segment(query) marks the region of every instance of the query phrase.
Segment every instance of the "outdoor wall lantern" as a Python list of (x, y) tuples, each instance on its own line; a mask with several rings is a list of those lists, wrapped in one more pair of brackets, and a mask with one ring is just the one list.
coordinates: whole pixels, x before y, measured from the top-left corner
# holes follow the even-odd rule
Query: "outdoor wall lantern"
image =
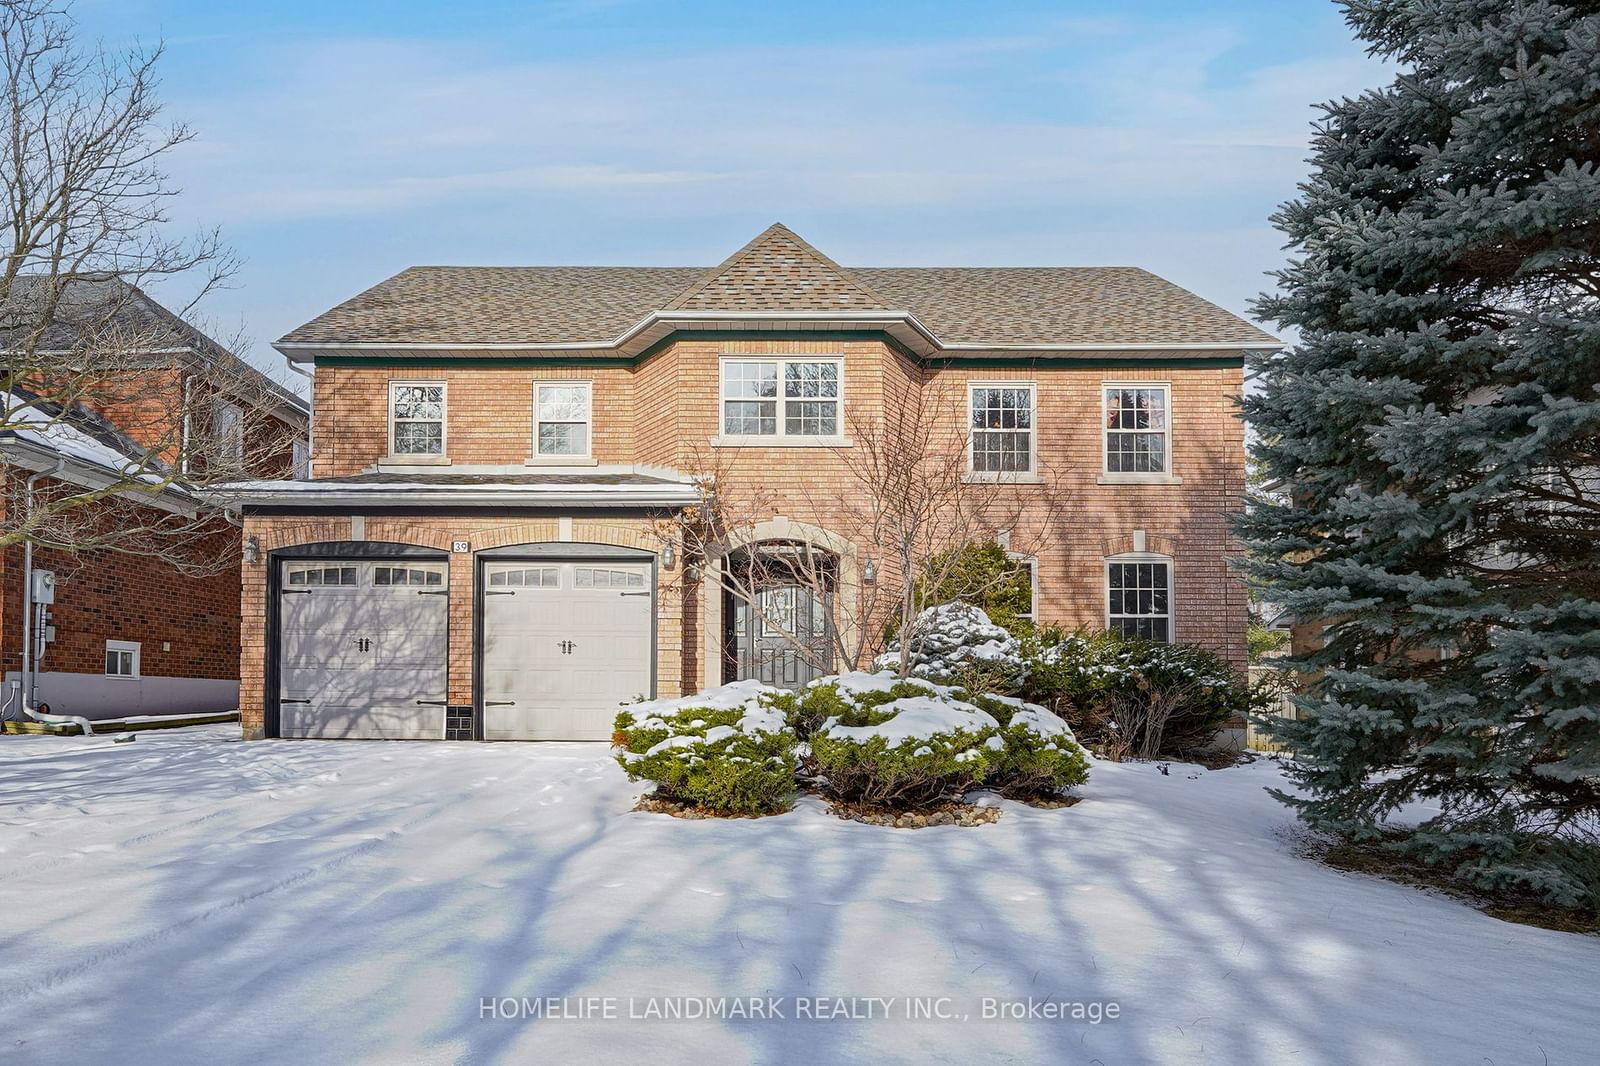
[(668, 570), (672, 570), (675, 566), (676, 560), (676, 555), (674, 543), (670, 540), (666, 541), (662, 552), (661, 559), (663, 567)]
[(243, 559), (246, 564), (253, 565), (259, 561), (260, 553), (260, 545), (257, 536), (252, 535), (245, 538), (243, 545)]
[(864, 563), (862, 577), (863, 583), (870, 586), (876, 584), (877, 578), (877, 569), (873, 557), (869, 554)]

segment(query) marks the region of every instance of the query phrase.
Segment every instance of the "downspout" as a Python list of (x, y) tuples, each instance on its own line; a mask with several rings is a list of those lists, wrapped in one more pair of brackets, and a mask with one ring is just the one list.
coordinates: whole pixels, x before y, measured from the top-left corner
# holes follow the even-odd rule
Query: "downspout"
[(310, 384), (308, 395), (308, 414), (306, 444), (307, 457), (306, 472), (307, 479), (312, 478), (312, 457), (314, 453), (315, 413), (315, 375), (313, 371), (305, 369), (293, 361), (286, 358), (286, 364), (290, 370), (306, 378)]
[[(75, 724), (80, 727), (85, 735), (93, 735), (93, 729), (88, 719), (82, 717), (40, 713), (33, 708), (33, 697), (35, 693), (35, 676), (33, 620), (35, 605), (33, 601), (33, 543), (30, 535), (24, 542), (23, 594), (24, 612), (20, 708), (26, 716), (42, 724), (57, 725)], [(58, 456), (53, 468), (38, 471), (25, 481), (25, 518), (31, 518), (33, 512), (35, 484), (39, 479), (59, 473), (67, 463), (66, 456)]]

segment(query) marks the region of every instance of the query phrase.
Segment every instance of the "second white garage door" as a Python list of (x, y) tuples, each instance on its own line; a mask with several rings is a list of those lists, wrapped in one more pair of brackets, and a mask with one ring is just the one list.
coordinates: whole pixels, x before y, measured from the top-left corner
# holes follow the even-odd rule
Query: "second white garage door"
[(484, 737), (490, 740), (609, 740), (620, 704), (652, 694), (653, 672), (651, 566), (644, 562), (487, 562), (484, 569), (482, 682)]

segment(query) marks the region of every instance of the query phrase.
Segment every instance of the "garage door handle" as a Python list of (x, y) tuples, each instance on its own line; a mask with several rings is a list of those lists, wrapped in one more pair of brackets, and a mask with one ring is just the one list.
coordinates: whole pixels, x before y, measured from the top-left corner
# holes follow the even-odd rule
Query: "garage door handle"
[(417, 594), (420, 595), (448, 595), (447, 591), (443, 590), (419, 590)]
[(310, 589), (282, 589), (281, 594), (310, 594)]
[(622, 596), (649, 596), (650, 592), (644, 591), (646, 592), (623, 592), (619, 594)]
[(511, 591), (491, 590), (487, 590), (482, 593), (486, 596), (501, 595), (515, 595), (515, 592)]
[(443, 700), (424, 700), (420, 699), (415, 701), (417, 705), (434, 705), (443, 706), (447, 705), (447, 701)]
[(508, 706), (515, 705), (516, 701), (484, 701), (484, 707), (497, 706)]
[(294, 699), (284, 698), (279, 700), (280, 704), (288, 703), (293, 704), (309, 704), (312, 702), (310, 698), (304, 699)]

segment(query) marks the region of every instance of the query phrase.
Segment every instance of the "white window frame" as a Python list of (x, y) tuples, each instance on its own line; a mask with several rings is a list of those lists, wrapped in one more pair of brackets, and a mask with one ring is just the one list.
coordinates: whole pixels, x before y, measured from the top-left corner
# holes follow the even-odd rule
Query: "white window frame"
[(292, 477), (296, 480), (306, 480), (310, 478), (310, 450), (309, 441), (305, 439), (295, 439), (292, 443), (291, 459)]
[[(388, 455), (384, 461), (399, 464), (442, 464), (448, 462), (448, 381), (441, 379), (392, 379), (388, 382), (387, 399)], [(440, 449), (438, 453), (398, 453), (395, 448), (396, 438), (395, 431), (397, 422), (395, 414), (396, 393), (398, 389), (407, 387), (437, 387), (441, 390)], [(407, 421), (425, 422), (433, 420), (408, 420)]]
[[(1112, 565), (1119, 564), (1161, 563), (1167, 567), (1167, 611), (1165, 616), (1168, 621), (1166, 643), (1177, 643), (1176, 563), (1172, 556), (1147, 551), (1122, 553), (1105, 557), (1103, 561), (1102, 586), (1105, 630), (1113, 630), (1111, 604), (1110, 573)], [(1163, 617), (1158, 615), (1144, 616), (1131, 616), (1123, 614), (1118, 617)]]
[[(529, 463), (551, 465), (585, 463), (592, 460), (594, 449), (593, 380), (557, 380), (537, 380), (533, 382), (532, 397), (532, 437)], [(547, 454), (539, 451), (540, 443), (539, 389), (551, 387), (581, 388), (584, 396), (584, 412), (582, 421), (585, 427), (585, 449), (582, 453), (566, 454)], [(568, 421), (551, 421), (553, 425), (576, 424)]]
[(244, 456), (244, 410), (242, 406), (229, 400), (218, 398), (215, 402), (213, 415), (216, 432), (216, 441), (225, 458), (236, 463), (242, 463)]
[[(719, 358), (719, 378), (716, 408), (716, 436), (711, 440), (715, 446), (750, 447), (828, 447), (846, 446), (850, 443), (845, 434), (846, 387), (844, 357), (840, 354), (770, 355), (752, 353), (724, 353)], [(787, 406), (791, 399), (785, 396), (786, 365), (800, 363), (821, 363), (834, 365), (837, 369), (837, 384), (835, 433), (822, 435), (792, 434), (787, 433)], [(726, 396), (727, 368), (730, 363), (771, 363), (777, 366), (776, 425), (774, 434), (727, 434), (726, 429), (726, 402), (748, 398)], [(817, 402), (817, 399), (795, 398), (796, 402)]]
[[(967, 439), (967, 478), (974, 481), (1038, 481), (1038, 435), (1039, 413), (1037, 380), (977, 380), (968, 382), (965, 407), (962, 413)], [(1027, 469), (1018, 471), (979, 471), (975, 469), (974, 457), (977, 435), (982, 432), (1018, 432), (1014, 430), (979, 430), (972, 426), (973, 403), (977, 389), (996, 389), (1027, 390), (1029, 394), (1030, 414), (1030, 425), (1027, 431), (1029, 452)]]
[(105, 643), (104, 653), (107, 657), (111, 652), (126, 653), (131, 653), (131, 673), (111, 673), (108, 668), (104, 676), (111, 679), (122, 680), (139, 680), (141, 676), (141, 642), (135, 642), (107, 639)]
[[(1097, 402), (1099, 431), (1102, 455), (1100, 470), (1097, 480), (1099, 484), (1181, 484), (1183, 479), (1175, 474), (1174, 435), (1175, 412), (1173, 406), (1172, 386), (1170, 381), (1136, 380), (1105, 380), (1100, 383)], [(1108, 389), (1135, 389), (1158, 390), (1163, 393), (1166, 417), (1163, 430), (1164, 470), (1157, 472), (1113, 472), (1109, 470), (1109, 440), (1112, 432), (1134, 432), (1111, 430), (1107, 424), (1109, 414), (1107, 396)]]

